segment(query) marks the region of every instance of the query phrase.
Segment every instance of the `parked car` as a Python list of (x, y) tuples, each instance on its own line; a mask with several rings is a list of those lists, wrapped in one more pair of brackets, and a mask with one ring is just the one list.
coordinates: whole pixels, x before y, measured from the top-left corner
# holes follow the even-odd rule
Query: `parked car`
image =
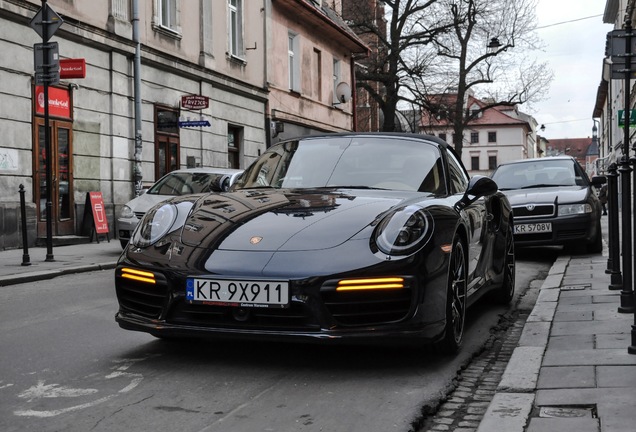
[(146, 215), (120, 259), (114, 274), (119, 308), (115, 319), (123, 329), (147, 332), (158, 337), (216, 337), (270, 339), (297, 341), (400, 343), (428, 347), (432, 344), (445, 353), (458, 351), (464, 335), (466, 308), (488, 292), (493, 301), (509, 302), (514, 294), (515, 260), (510, 204), (491, 179), (482, 175), (470, 178), (454, 151), (439, 138), (421, 135), (380, 133), (348, 133), (305, 137), (274, 144), (247, 169), (227, 193), (176, 197), (155, 206)]
[(154, 205), (170, 197), (193, 193), (226, 191), (243, 171), (235, 169), (217, 168), (191, 168), (173, 171), (163, 176), (146, 191), (126, 204), (123, 208), (117, 221), (117, 229), (122, 248), (126, 247), (132, 233), (145, 213)]
[(597, 253), (602, 252), (601, 213), (601, 204), (592, 186), (599, 186), (605, 182), (605, 177), (597, 176), (590, 181), (586, 173), (574, 158), (569, 156), (560, 156), (520, 160), (501, 164), (492, 174), (492, 178), (508, 198), (513, 208), (515, 243), (520, 246), (535, 246), (558, 245), (571, 246), (579, 250)]

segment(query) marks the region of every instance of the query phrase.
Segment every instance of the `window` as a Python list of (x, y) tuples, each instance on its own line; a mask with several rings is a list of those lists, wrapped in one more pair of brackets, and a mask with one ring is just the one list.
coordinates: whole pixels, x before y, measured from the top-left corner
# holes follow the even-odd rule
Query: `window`
[(295, 91), (300, 92), (300, 69), (299, 64), (300, 60), (299, 47), (299, 36), (290, 32), (288, 35), (288, 54), (289, 76), (289, 89)]
[(488, 159), (489, 170), (493, 170), (496, 168), (497, 168), (498, 163), (497, 162), (497, 156), (495, 155), (490, 155), (489, 154)]
[(228, 5), (229, 11), (228, 15), (229, 49), (230, 55), (237, 57), (242, 57), (243, 53), (243, 33), (242, 0), (228, 0)]
[(479, 143), (479, 132), (477, 131), (471, 131), (471, 144), (475, 144)]
[(241, 142), (242, 130), (243, 129), (231, 126), (228, 126), (228, 168), (240, 169), (240, 154)]
[(180, 29), (178, 23), (178, 11), (177, 0), (157, 0), (157, 24), (161, 27), (179, 33)]
[(321, 95), (322, 89), (322, 52), (318, 49), (314, 48), (313, 52), (314, 54), (313, 67), (314, 73), (313, 71), (312, 81), (314, 86), (313, 91), (313, 96), (316, 100), (320, 101), (322, 99)]
[(497, 132), (488, 132), (488, 142), (491, 143), (496, 143), (497, 141)]
[(444, 141), (446, 141), (447, 137), (446, 133), (440, 133), (439, 136), (439, 138), (443, 140)]
[(482, 112), (480, 107), (476, 104), (474, 104), (470, 107), (469, 112), (469, 114), (471, 118), (478, 118), (482, 116)]
[(180, 167), (180, 143), (178, 121), (178, 110), (169, 107), (155, 106), (155, 181), (164, 175)]
[(471, 156), (471, 170), (475, 171), (479, 170), (479, 156)]
[(450, 178), (451, 194), (456, 194), (463, 193), (467, 189), (469, 180), (467, 175), (461, 164), (456, 157), (454, 152), (450, 151), (447, 152), (448, 156), (449, 176)]
[(340, 60), (334, 58), (333, 61), (333, 102), (336, 103), (340, 103), (336, 91), (337, 85), (340, 83), (341, 79), (341, 64)]

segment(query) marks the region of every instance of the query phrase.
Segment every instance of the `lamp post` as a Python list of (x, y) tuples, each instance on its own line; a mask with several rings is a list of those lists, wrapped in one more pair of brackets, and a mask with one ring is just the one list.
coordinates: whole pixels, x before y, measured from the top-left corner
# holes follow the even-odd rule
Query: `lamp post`
[(634, 312), (634, 302), (632, 286), (632, 272), (633, 268), (632, 263), (632, 210), (630, 201), (631, 199), (631, 183), (630, 174), (632, 170), (630, 166), (630, 149), (629, 145), (630, 135), (631, 82), (630, 84), (631, 70), (631, 51), (632, 27), (631, 16), (627, 15), (625, 25), (625, 42), (626, 50), (625, 57), (624, 100), (625, 118), (624, 125), (623, 156), (621, 157), (619, 170), (621, 181), (622, 205), (621, 213), (622, 227), (622, 252), (623, 286), (620, 296), (620, 305), (618, 309), (618, 313), (630, 313)]

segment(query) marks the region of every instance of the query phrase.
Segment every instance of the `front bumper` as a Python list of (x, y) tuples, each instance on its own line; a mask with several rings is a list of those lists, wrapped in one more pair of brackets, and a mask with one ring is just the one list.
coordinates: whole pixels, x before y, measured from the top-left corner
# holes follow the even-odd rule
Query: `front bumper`
[(420, 344), (434, 343), (442, 338), (444, 330), (444, 321), (433, 323), (411, 328), (394, 326), (384, 328), (380, 327), (373, 327), (344, 330), (336, 330), (322, 329), (315, 331), (289, 330), (274, 330), (230, 328), (211, 328), (190, 325), (172, 324), (159, 320), (150, 319), (120, 311), (115, 316), (116, 321), (122, 329), (148, 333), (160, 338), (181, 338), (238, 339), (268, 341), (281, 341), (305, 343), (342, 344), (360, 344), (407, 345), (415, 343)]
[(377, 343), (404, 342), (418, 339), (420, 343), (434, 342), (442, 336), (444, 331), (444, 322), (445, 283), (432, 277), (434, 284), (427, 283), (425, 288), (412, 276), (405, 276), (408, 281), (406, 287), (399, 290), (356, 292), (336, 292), (332, 276), (290, 281), (290, 302), (287, 308), (245, 307), (195, 303), (185, 300), (185, 277), (176, 274), (153, 271), (153, 284), (122, 277), (122, 266), (115, 271), (116, 292), (120, 308), (115, 318), (121, 328), (149, 333), (159, 337), (177, 337), (238, 338), (316, 342), (370, 342)]
[(514, 225), (551, 223), (552, 231), (547, 233), (515, 233), (514, 238), (516, 245), (525, 246), (550, 246), (554, 245), (561, 246), (577, 243), (590, 243), (595, 239), (598, 234), (598, 219), (594, 213), (559, 217), (533, 218), (529, 219), (521, 218), (515, 218)]

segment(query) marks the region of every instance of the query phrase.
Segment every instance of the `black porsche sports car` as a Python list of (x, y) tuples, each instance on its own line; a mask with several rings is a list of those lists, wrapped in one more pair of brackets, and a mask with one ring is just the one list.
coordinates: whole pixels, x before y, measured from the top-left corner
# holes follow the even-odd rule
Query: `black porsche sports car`
[(313, 341), (430, 344), (445, 352), (456, 352), (462, 341), (467, 307), (487, 292), (495, 302), (509, 302), (514, 294), (515, 263), (511, 206), (492, 179), (478, 175), (470, 179), (455, 152), (444, 142), (432, 136), (383, 133), (346, 133), (303, 137), (273, 145), (249, 167), (228, 192), (173, 197), (153, 207), (138, 225), (116, 268), (115, 281), (119, 308), (115, 319), (123, 329), (147, 332), (159, 337), (200, 336)]

